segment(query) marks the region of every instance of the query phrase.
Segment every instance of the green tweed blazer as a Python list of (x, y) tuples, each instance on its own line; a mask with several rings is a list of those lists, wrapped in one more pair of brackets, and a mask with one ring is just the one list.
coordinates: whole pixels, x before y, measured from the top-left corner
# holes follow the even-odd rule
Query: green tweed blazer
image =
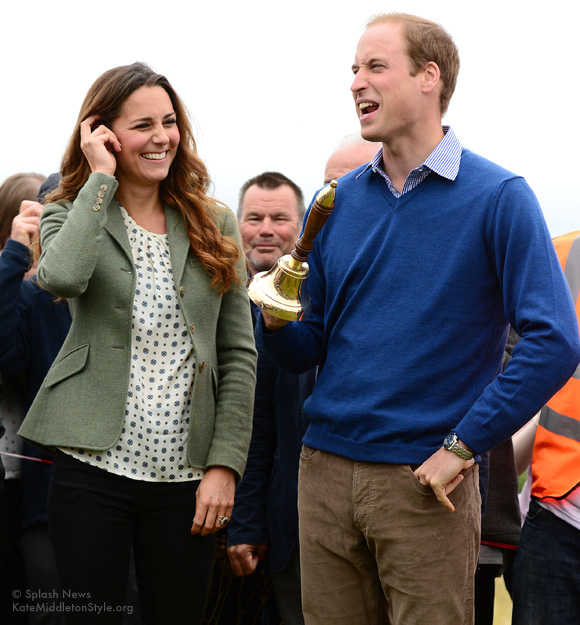
[[(73, 203), (48, 204), (43, 211), (41, 222), (42, 252), (38, 267), (38, 281), (49, 291), (69, 301), (73, 324), (19, 432), (21, 436), (41, 448), (54, 450), (59, 447), (79, 447), (91, 450), (105, 450), (115, 445), (123, 426), (131, 360), (131, 322), (135, 283), (135, 267), (120, 207), (114, 196), (118, 184), (114, 177), (94, 172)], [(165, 206), (166, 224), (174, 279), (195, 352), (195, 370), (188, 437), (187, 460), (192, 469), (203, 469), (219, 465), (234, 469), (239, 482), (244, 469), (251, 435), (256, 358), (249, 301), (244, 286), (246, 274), (243, 257), (239, 262), (240, 283), (222, 296), (210, 287), (211, 280), (192, 251), (183, 220), (178, 210)], [(240, 241), (236, 220), (230, 209), (222, 208), (217, 220), (219, 231)]]

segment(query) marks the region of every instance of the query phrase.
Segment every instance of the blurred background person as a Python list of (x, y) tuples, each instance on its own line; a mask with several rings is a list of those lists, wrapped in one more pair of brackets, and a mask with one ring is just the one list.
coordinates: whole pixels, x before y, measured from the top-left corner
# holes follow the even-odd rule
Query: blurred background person
[[(228, 555), (234, 574), (242, 576), (254, 573), (260, 561), (265, 560), (273, 581), (279, 611), (285, 625), (303, 625), (301, 598), (297, 497), (298, 467), (301, 443), (307, 424), (302, 411), (302, 404), (312, 391), (316, 374), (314, 369), (302, 375), (293, 375), (276, 366), (265, 354), (259, 351), (252, 438), (244, 479), (236, 489), (235, 509), (228, 531)], [(243, 245), (251, 276), (271, 268), (281, 256), (290, 252), (299, 236), (305, 209), (302, 191), (294, 182), (279, 172), (265, 172), (245, 182), (241, 189), (238, 214)], [(255, 319), (259, 314), (258, 306), (252, 304)]]
[[(580, 622), (580, 511), (580, 393), (580, 365), (567, 382), (542, 408), (535, 431), (531, 470), (531, 499), (521, 535), (513, 573), (513, 625), (551, 625)], [(568, 283), (580, 322), (580, 230), (554, 239), (554, 245)]]
[[(40, 216), (43, 206), (39, 202), (22, 201), (19, 214), (13, 220), (10, 236), (0, 257), (0, 369), (3, 375), (21, 375), (24, 383), (18, 395), (25, 413), (28, 408), (63, 342), (70, 325), (70, 315), (65, 301), (56, 301), (54, 296), (38, 286), (34, 276), (24, 279), (30, 271), (33, 244), (38, 240)], [(48, 529), (46, 509), (52, 459), (19, 437), (22, 446), (21, 485), (22, 502), (20, 530), (20, 547), (24, 562), (27, 588), (46, 593), (45, 610), (33, 610), (27, 616), (31, 624), (54, 624), (64, 622), (61, 614), (48, 606), (57, 603), (58, 597), (54, 597), (56, 570)], [(46, 180), (38, 191), (40, 196)]]
[(382, 146), (381, 142), (368, 141), (362, 138), (360, 132), (355, 132), (344, 137), (329, 158), (326, 164), (324, 175), (324, 184), (328, 184), (331, 180), (336, 179), (371, 160)]
[[(481, 538), (475, 580), (475, 625), (492, 625), (494, 619), (496, 578), (502, 576), (507, 590), (511, 595), (511, 575), (521, 527), (518, 494), (519, 484), (513, 442), (515, 435), (482, 455), (479, 465), (479, 486), (481, 498)], [(502, 366), (502, 371), (511, 359), (515, 345), (520, 337), (511, 329), (505, 347)]]
[(41, 185), (47, 179), (44, 175), (33, 173), (17, 173), (7, 178), (0, 187), (0, 251), (4, 248), (7, 240), (10, 236), (13, 218), (19, 214), (22, 201), (26, 200), (31, 201), (36, 201)]
[[(23, 560), (19, 544), (22, 515), (22, 498), (21, 459), (14, 456), (22, 453), (22, 440), (16, 434), (24, 416), (24, 409), (21, 402), (22, 391), (25, 383), (23, 378), (0, 373), (3, 391), (0, 395), (0, 421), (6, 429), (0, 439), (0, 450), (5, 470), (5, 490), (0, 513), (0, 622), (9, 624), (27, 622), (27, 616), (12, 610), (13, 599), (12, 591), (16, 589), (24, 593), (26, 587)], [(45, 176), (34, 173), (17, 173), (7, 178), (0, 187), (0, 263), (4, 258), (4, 248), (10, 236), (13, 218), (18, 215), (22, 201), (35, 201)], [(5, 302), (8, 295), (0, 288), (0, 301)], [(31, 266), (31, 258), (27, 251), (26, 259), (27, 271)]]

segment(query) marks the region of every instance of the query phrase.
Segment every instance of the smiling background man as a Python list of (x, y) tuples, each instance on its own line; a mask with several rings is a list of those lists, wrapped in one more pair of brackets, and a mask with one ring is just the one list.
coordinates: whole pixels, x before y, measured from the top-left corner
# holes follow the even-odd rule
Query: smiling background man
[(269, 270), (281, 256), (291, 251), (298, 237), (305, 210), (303, 195), (301, 189), (287, 177), (277, 172), (266, 172), (247, 181), (241, 188), (238, 215), (239, 224), (251, 276), (258, 272)]
[[(382, 142), (382, 148), (369, 164), (339, 178), (333, 212), (316, 239), (309, 260), (308, 292), (312, 301), (312, 316), (305, 321), (287, 323), (263, 313), (257, 332), (261, 344), (280, 365), (297, 374), (319, 364), (316, 387), (303, 407), (309, 420), (300, 462), (299, 501), (303, 604), (306, 625), (451, 625), (472, 625), (474, 614), (474, 577), (479, 542), (480, 499), (474, 454), (482, 454), (515, 433), (565, 382), (580, 361), (578, 329), (573, 304), (537, 200), (524, 180), (462, 147), (452, 130), (440, 123), (455, 87), (460, 60), (453, 40), (440, 25), (405, 13), (373, 17), (358, 43), (353, 66), (355, 77), (351, 87), (365, 140)], [(509, 324), (522, 337), (503, 373), (498, 376)]]
[[(298, 470), (301, 443), (307, 424), (302, 412), (302, 404), (310, 394), (315, 381), (315, 368), (298, 376), (282, 370), (260, 349), (254, 409), (252, 439), (243, 480), (236, 490), (234, 510), (228, 529), (228, 556), (234, 573), (240, 576), (250, 575), (255, 572), (260, 561), (265, 560), (271, 574), (279, 610), (285, 625), (304, 625), (301, 603), (300, 562), (298, 540), (298, 510), (297, 506)], [(290, 252), (298, 238), (305, 210), (302, 192), (294, 182), (279, 172), (266, 172), (247, 181), (241, 188), (238, 213), (241, 236), (251, 275), (270, 269), (281, 256)], [(258, 307), (252, 304), (255, 319), (259, 314)]]

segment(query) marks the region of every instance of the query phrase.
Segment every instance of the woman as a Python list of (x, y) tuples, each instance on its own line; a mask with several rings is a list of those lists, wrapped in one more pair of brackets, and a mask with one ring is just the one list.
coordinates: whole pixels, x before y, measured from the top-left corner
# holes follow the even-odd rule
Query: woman
[(138, 62), (105, 72), (89, 89), (61, 166), (62, 183), (47, 199), (41, 222), (41, 252), (37, 281), (59, 297), (68, 298), (73, 320), (71, 329), (21, 428), (21, 435), (43, 447), (58, 450), (53, 466), (49, 510), (49, 523), (63, 592), (84, 593), (84, 604), (112, 606), (110, 613), (76, 609), (81, 598), (73, 596), (68, 618), (71, 623), (120, 622), (123, 604), (130, 548), (133, 541), (143, 620), (148, 623), (201, 623), (213, 552), (212, 534), (226, 524), (232, 511), (235, 486), (243, 471), (250, 438), (255, 369), (255, 354), (249, 305), (243, 283), (245, 269), (233, 213), (207, 196), (209, 175), (197, 155), (185, 107), (166, 79)]
[[(18, 396), (22, 406), (22, 417), (14, 431), (18, 429), (42, 382), (62, 345), (70, 327), (70, 315), (67, 302), (63, 300), (55, 301), (55, 297), (38, 286), (34, 275), (26, 279), (27, 272), (36, 270), (30, 268), (33, 247), (39, 236), (39, 227), (42, 204), (25, 199), (13, 220), (10, 235), (0, 257), (0, 374), (22, 380), (18, 387)], [(23, 558), (26, 584), (20, 580), (0, 585), (1, 591), (9, 596), (6, 618), (0, 613), (0, 623), (12, 623), (13, 605), (12, 591), (27, 588), (50, 594), (55, 590), (56, 566), (48, 529), (47, 504), (52, 458), (16, 436), (22, 445), (21, 453), (25, 458), (20, 464), (20, 479), (21, 489), (21, 501), (12, 507), (19, 519), (13, 539), (4, 543), (16, 551), (19, 544), (22, 557), (13, 555), (8, 565), (13, 569), (15, 564)], [(30, 623), (48, 625), (63, 624), (62, 615), (51, 608), (58, 603), (46, 601), (40, 609), (36, 610)], [(46, 180), (36, 192), (40, 195), (47, 184)], [(8, 510), (0, 505), (4, 514)]]
[[(6, 428), (0, 437), (0, 473), (5, 470), (4, 495), (0, 508), (0, 623), (18, 623), (26, 621), (26, 617), (17, 615), (13, 608), (13, 590), (25, 588), (25, 572), (28, 579), (34, 567), (32, 561), (23, 559), (20, 541), (23, 524), (23, 489), (25, 497), (24, 516), (26, 518), (26, 491), (29, 483), (22, 474), (28, 467), (12, 454), (20, 455), (22, 451), (22, 440), (16, 434), (24, 416), (22, 377), (11, 376), (11, 372), (3, 367), (3, 356), (7, 346), (2, 338), (5, 328), (3, 322), (0, 331), (0, 407), (0, 429)], [(35, 173), (18, 173), (8, 177), (0, 186), (0, 309), (11, 308), (11, 318), (18, 303), (18, 289), (15, 295), (5, 288), (6, 267), (10, 262), (12, 251), (7, 243), (10, 237), (13, 219), (19, 215), (27, 224), (39, 210), (39, 206), (35, 201), (45, 177)], [(30, 256), (26, 247), (22, 261), (25, 267), (24, 273), (30, 264)]]

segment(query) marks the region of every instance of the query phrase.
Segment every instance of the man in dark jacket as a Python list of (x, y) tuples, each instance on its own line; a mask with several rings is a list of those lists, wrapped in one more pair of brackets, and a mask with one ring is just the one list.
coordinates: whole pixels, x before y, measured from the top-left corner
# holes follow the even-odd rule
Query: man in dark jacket
[[(298, 540), (297, 480), (301, 441), (307, 427), (302, 412), (302, 403), (310, 395), (315, 378), (315, 369), (298, 376), (280, 370), (262, 351), (259, 355), (252, 438), (246, 470), (242, 482), (237, 488), (234, 511), (228, 530), (228, 553), (233, 572), (241, 576), (254, 573), (259, 561), (266, 560), (274, 585), (279, 609), (285, 625), (303, 625)], [(266, 172), (244, 183), (241, 191), (238, 215), (241, 234), (251, 276), (271, 268), (279, 257), (291, 251), (298, 237), (305, 208), (301, 190), (288, 177), (276, 172)]]

